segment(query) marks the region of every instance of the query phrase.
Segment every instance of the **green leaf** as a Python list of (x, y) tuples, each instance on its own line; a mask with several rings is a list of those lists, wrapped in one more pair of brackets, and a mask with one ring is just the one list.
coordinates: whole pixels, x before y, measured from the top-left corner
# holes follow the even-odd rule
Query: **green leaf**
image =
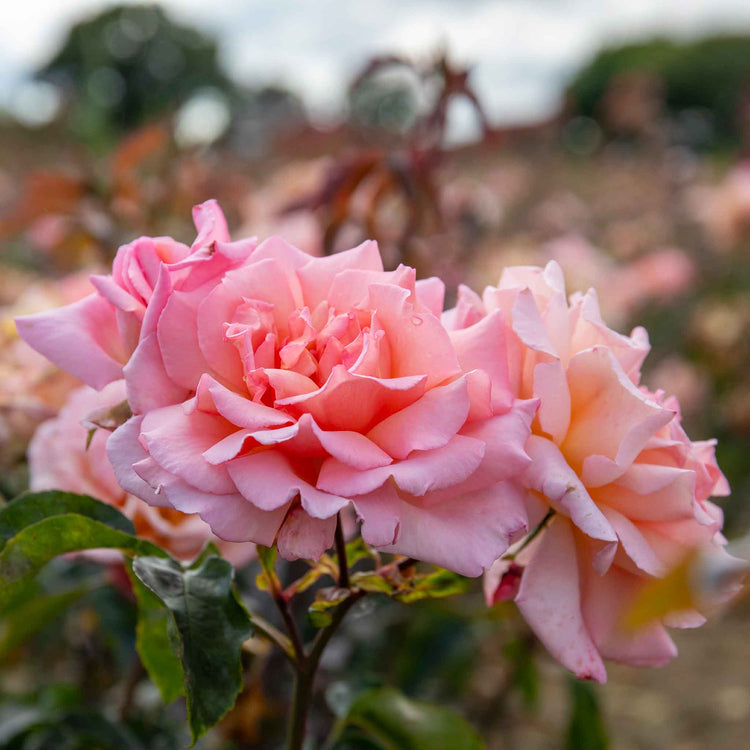
[(425, 576), (418, 576), (410, 581), (411, 585), (407, 588), (398, 590), (394, 595), (395, 599), (403, 603), (409, 603), (424, 599), (442, 598), (467, 592), (472, 584), (472, 580), (447, 570), (437, 569), (436, 571)]
[(296, 595), (305, 591), (313, 585), (322, 577), (326, 575), (330, 575), (329, 571), (324, 567), (316, 564), (286, 589), (287, 592), (292, 592)]
[(568, 729), (566, 747), (570, 750), (606, 750), (609, 746), (609, 742), (606, 729), (595, 690), (590, 682), (570, 678), (569, 682), (572, 704), (571, 714)]
[(172, 646), (169, 628), (174, 626), (172, 616), (159, 597), (146, 587), (134, 573), (130, 561), (127, 565), (127, 570), (137, 602), (136, 646), (142, 662), (150, 677), (159, 690), (164, 703), (168, 704), (184, 694), (184, 674), (181, 661)]
[(380, 593), (388, 595), (392, 594), (394, 590), (392, 584), (382, 576), (374, 572), (360, 572), (352, 575), (351, 580), (352, 586), (357, 589), (361, 589), (370, 593)]
[(262, 545), (256, 545), (258, 559), (264, 571), (256, 577), (256, 586), (260, 591), (281, 590), (281, 585), (274, 568), (275, 563), (277, 556), (277, 551), (276, 547), (266, 547)]
[[(0, 611), (4, 610), (8, 605), (49, 561), (61, 554), (88, 549), (103, 548), (116, 548), (130, 555), (151, 555), (167, 557), (167, 553), (152, 543), (123, 532), (91, 518), (75, 514), (68, 514), (49, 517), (25, 527), (7, 540), (0, 554)], [(11, 507), (12, 502), (4, 511)]]
[(209, 557), (198, 566), (186, 569), (174, 560), (149, 557), (137, 557), (133, 562), (133, 569), (138, 578), (167, 606), (174, 620), (179, 637), (180, 655), (183, 666), (189, 721), (194, 742), (221, 719), (233, 705), (242, 686), (241, 651), (242, 645), (253, 633), (248, 613), (238, 601), (233, 590), (233, 567), (226, 561), (217, 557)]
[(201, 564), (208, 558), (213, 556), (218, 557), (222, 556), (220, 551), (216, 544), (212, 541), (208, 541), (203, 547), (198, 555), (190, 563), (189, 567), (193, 568), (197, 567)]
[(384, 750), (481, 750), (485, 745), (478, 733), (461, 717), (444, 708), (408, 698), (392, 687), (381, 687), (368, 690), (357, 697), (339, 726), (339, 732), (343, 732), (347, 726), (355, 726)]
[(10, 610), (0, 622), (0, 660), (6, 657), (30, 638), (51, 623), (70, 606), (91, 590), (91, 586), (81, 586), (50, 594), (38, 593), (29, 599), (25, 599)]
[(330, 557), (325, 553), (313, 564), (307, 572), (287, 587), (285, 590), (286, 596), (294, 596), (305, 591), (317, 582), (321, 577), (328, 576), (335, 580), (338, 578), (339, 572), (338, 564)]
[(268, 572), (273, 571), (277, 555), (277, 551), (276, 547), (268, 547), (261, 545), (256, 545), (258, 559), (264, 570)]
[(38, 493), (27, 493), (13, 500), (0, 510), (0, 551), (9, 539), (28, 526), (51, 517), (72, 513), (90, 518), (127, 534), (134, 534), (135, 530), (131, 521), (113, 507), (88, 496), (52, 490)]
[(346, 544), (346, 550), (347, 562), (350, 567), (354, 565), (359, 561), (366, 558), (377, 559), (376, 553), (364, 541), (361, 536), (357, 536), (351, 541)]
[(332, 611), (350, 595), (350, 590), (333, 586), (320, 589), (316, 594), (316, 599), (310, 606), (308, 610), (308, 620), (314, 627), (321, 628), (327, 626), (332, 620)]

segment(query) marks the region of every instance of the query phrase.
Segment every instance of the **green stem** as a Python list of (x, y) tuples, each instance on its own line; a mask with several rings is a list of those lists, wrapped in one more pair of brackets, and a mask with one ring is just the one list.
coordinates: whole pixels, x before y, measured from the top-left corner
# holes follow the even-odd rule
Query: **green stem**
[(537, 535), (545, 528), (556, 513), (554, 509), (550, 508), (542, 520), (525, 538), (518, 549), (511, 553), (503, 555), (501, 559), (510, 560), (514, 560), (517, 555), (530, 544)]
[(249, 613), (252, 625), (255, 631), (279, 647), (288, 659), (294, 664), (295, 662), (295, 655), (294, 648), (290, 639), (265, 619), (254, 613)]
[(301, 750), (304, 743), (307, 718), (312, 699), (313, 674), (305, 670), (298, 670), (295, 674), (294, 680), (293, 695), (287, 737), (286, 750)]
[(290, 610), (289, 602), (280, 590), (273, 589), (273, 598), (281, 614), (293, 648), (295, 662), (302, 668), (306, 661), (306, 655), (300, 632)]
[(304, 663), (297, 663), (294, 684), (293, 695), (286, 746), (287, 750), (301, 750), (304, 742), (307, 719), (312, 700), (313, 684), (320, 660), (327, 645), (350, 609), (358, 601), (367, 593), (363, 591), (354, 591), (334, 611), (331, 622), (318, 633), (306, 658)]

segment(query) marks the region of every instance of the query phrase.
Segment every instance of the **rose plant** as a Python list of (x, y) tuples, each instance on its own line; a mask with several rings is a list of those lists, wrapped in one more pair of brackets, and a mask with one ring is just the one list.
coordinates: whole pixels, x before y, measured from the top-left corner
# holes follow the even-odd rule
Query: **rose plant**
[[(380, 593), (405, 602), (457, 593), (483, 573), (488, 604), (511, 598), (554, 657), (580, 677), (605, 681), (604, 658), (640, 665), (661, 665), (676, 653), (663, 626), (692, 627), (704, 619), (695, 607), (660, 613), (633, 629), (627, 615), (650, 580), (660, 579), (697, 549), (708, 550), (724, 563), (721, 511), (707, 498), (729, 493), (709, 442), (692, 443), (682, 430), (675, 400), (640, 385), (640, 367), (649, 348), (645, 330), (621, 337), (601, 321), (595, 293), (566, 297), (560, 268), (512, 268), (481, 297), (462, 287), (456, 307), (444, 313), (444, 286), (438, 278), (419, 280), (411, 267), (385, 271), (374, 241), (328, 257), (313, 257), (277, 238), (231, 242), (221, 210), (211, 200), (193, 210), (198, 236), (190, 248), (169, 238), (141, 238), (119, 249), (111, 275), (91, 277), (97, 292), (74, 305), (17, 319), (18, 332), (33, 348), (111, 399), (123, 398), (108, 437), (95, 433), (94, 476), (116, 477), (123, 497), (139, 498), (163, 519), (182, 512), (225, 543), (257, 544), (262, 572), (257, 582), (276, 602), (285, 633), (237, 602), (230, 566), (217, 557), (221, 542), (183, 565), (108, 511), (79, 496), (61, 496), (57, 510), (50, 495), (23, 497), (8, 506), (14, 530), (0, 554), (0, 576), (18, 577), (8, 560), (27, 550), (29, 528), (45, 524), (69, 530), (22, 570), (26, 579), (53, 554), (90, 547), (116, 547), (130, 556), (138, 603), (156, 609), (180, 634), (179, 658), (169, 666), (183, 682), (194, 737), (214, 724), (232, 704), (240, 687), (239, 651), (252, 631), (278, 645), (296, 674), (287, 746), (302, 747), (316, 672), (323, 651), (347, 612), (363, 597)], [(31, 451), (39, 467), (51, 456), (60, 467), (75, 460), (46, 427)], [(306, 645), (289, 602), (316, 586), (309, 619), (320, 630)], [(277, 553), (288, 560), (306, 559), (310, 570), (298, 580), (282, 583), (273, 566)], [(348, 513), (357, 515), (361, 535), (346, 543), (343, 525)], [(101, 496), (101, 485), (64, 486), (62, 473), (59, 486)], [(179, 524), (167, 546), (181, 558)]]

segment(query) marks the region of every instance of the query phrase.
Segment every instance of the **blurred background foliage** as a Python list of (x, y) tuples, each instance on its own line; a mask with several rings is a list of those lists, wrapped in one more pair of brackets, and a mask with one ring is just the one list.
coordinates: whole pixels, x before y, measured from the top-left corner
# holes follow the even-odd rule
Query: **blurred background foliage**
[(720, 145), (738, 146), (750, 106), (750, 38), (746, 35), (722, 35), (687, 41), (676, 41), (664, 38), (622, 45), (603, 50), (574, 77), (567, 90), (576, 111), (591, 117), (607, 114), (607, 106), (616, 90), (631, 87), (655, 88), (665, 110), (675, 121), (679, 137), (693, 147), (715, 148)]
[[(234, 236), (280, 234), (312, 253), (331, 253), (375, 236), (391, 268), (402, 261), (445, 279), (451, 301), (460, 282), (478, 289), (496, 281), (504, 265), (558, 260), (573, 291), (597, 286), (607, 320), (621, 332), (643, 323), (652, 337), (645, 382), (677, 394), (691, 438), (719, 437), (718, 457), (734, 492), (724, 504), (729, 539), (746, 535), (750, 526), (748, 453), (750, 430), (750, 161), (750, 34), (682, 41), (656, 39), (604, 49), (570, 79), (563, 106), (545, 120), (504, 127), (491, 121), (473, 85), (472, 72), (441, 48), (421, 57), (375, 56), (351, 74), (346, 113), (323, 129), (287, 85), (257, 85), (228, 78), (220, 62), (220, 44), (203, 31), (176, 22), (156, 5), (110, 7), (75, 25), (36, 77), (59, 104), (51, 117), (30, 123), (5, 115), (0, 122), (0, 491), (8, 499), (27, 488), (26, 447), (37, 425), (57, 412), (76, 383), (31, 353), (16, 337), (11, 316), (73, 301), (89, 291), (87, 273), (107, 269), (119, 245), (140, 234), (169, 235), (191, 242), (190, 206), (215, 196), (225, 209)], [(339, 748), (403, 747), (397, 735), (379, 742), (362, 729), (372, 707), (355, 701), (366, 691), (391, 686), (412, 700), (438, 702), (466, 718), (493, 748), (662, 748), (741, 747), (750, 728), (745, 637), (749, 613), (746, 599), (715, 625), (676, 635), (682, 657), (660, 671), (612, 667), (606, 689), (573, 682), (544, 655), (510, 604), (486, 610), (478, 590), (468, 596), (404, 606), (376, 598), (354, 612), (325, 658), (311, 733), (320, 744), (337, 721)], [(0, 615), (0, 748), (175, 748), (189, 745), (181, 702), (166, 707), (134, 658), (135, 604), (122, 568), (61, 558), (44, 570), (20, 615)], [(245, 688), (234, 711), (197, 746), (205, 748), (279, 748), (291, 678), (282, 657), (256, 645), (245, 656)], [(461, 147), (448, 143), (448, 120), (457, 101), (467, 105), (479, 136)], [(258, 567), (251, 564), (237, 574), (243, 597), (270, 620), (276, 615), (253, 584)], [(376, 693), (418, 715), (421, 704)], [(280, 570), (286, 581), (300, 575), (299, 565)], [(360, 725), (343, 721), (355, 704)]]
[(37, 74), (40, 79), (49, 81), (59, 87), (70, 109), (67, 116), (75, 134), (85, 139), (96, 140), (115, 133), (123, 133), (178, 105), (200, 88), (211, 87), (228, 95), (233, 87), (217, 62), (217, 43), (196, 29), (176, 24), (157, 6), (120, 7), (109, 8), (95, 17), (76, 24), (70, 31), (61, 48)]

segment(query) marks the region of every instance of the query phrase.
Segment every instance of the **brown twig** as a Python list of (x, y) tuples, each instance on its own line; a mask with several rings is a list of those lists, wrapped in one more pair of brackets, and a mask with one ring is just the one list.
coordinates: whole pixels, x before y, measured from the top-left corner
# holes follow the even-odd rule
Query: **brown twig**
[(350, 585), (346, 548), (340, 512), (337, 517), (337, 521), (335, 533), (335, 546), (337, 555), (339, 571), (338, 582), (339, 587), (343, 589), (348, 589)]

